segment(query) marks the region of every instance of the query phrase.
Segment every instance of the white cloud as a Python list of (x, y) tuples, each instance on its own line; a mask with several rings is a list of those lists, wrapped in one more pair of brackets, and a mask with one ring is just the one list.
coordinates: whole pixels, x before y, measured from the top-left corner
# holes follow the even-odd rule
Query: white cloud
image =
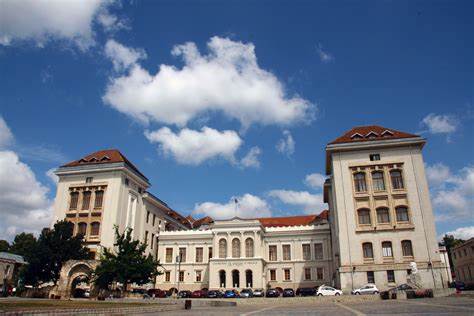
[(426, 126), (429, 132), (433, 134), (449, 134), (455, 132), (458, 126), (458, 120), (454, 116), (450, 115), (439, 115), (431, 113), (425, 117), (422, 121), (422, 125)]
[(97, 16), (97, 21), (101, 24), (105, 31), (110, 32), (114, 32), (123, 29), (128, 29), (129, 27), (125, 21), (120, 19), (116, 16), (112, 14), (105, 10), (105, 11)]
[(323, 188), (326, 177), (322, 174), (318, 173), (314, 173), (307, 175), (305, 178), (305, 184), (314, 189), (321, 189)]
[(284, 130), (283, 133), (283, 138), (280, 139), (276, 146), (277, 151), (284, 154), (288, 156), (290, 156), (294, 153), (295, 149), (295, 142), (289, 130)]
[(323, 50), (322, 45), (320, 44), (318, 44), (317, 49), (317, 51), (321, 61), (324, 63), (328, 63), (334, 60), (333, 54), (332, 56), (329, 52)]
[(147, 58), (145, 51), (140, 49), (135, 49), (124, 46), (114, 40), (108, 40), (105, 46), (105, 55), (111, 60), (116, 71), (120, 71), (128, 69), (129, 67), (135, 64), (138, 60)]
[(0, 151), (0, 179), (8, 179), (8, 181), (0, 181), (0, 206), (0, 216), (2, 219), (0, 222), (0, 239), (6, 239), (11, 240), (15, 234), (24, 231), (38, 233), (42, 228), (50, 225), (52, 217), (51, 207), (52, 203), (47, 197), (48, 189), (38, 181), (29, 166), (21, 162), (17, 154), (12, 151)]
[(242, 167), (248, 167), (259, 168), (260, 164), (259, 157), (261, 153), (261, 149), (260, 148), (255, 146), (251, 148), (247, 154), (242, 159), (240, 163)]
[(14, 138), (12, 133), (11, 131), (4, 120), (3, 117), (0, 116), (0, 149), (8, 147), (13, 141)]
[(429, 184), (433, 186), (438, 186), (446, 182), (452, 177), (451, 172), (448, 166), (447, 166), (442, 163), (437, 163), (433, 165), (426, 165), (426, 174)]
[(302, 207), (305, 212), (310, 214), (314, 214), (318, 213), (327, 208), (326, 204), (323, 202), (323, 198), (322, 194), (312, 194), (306, 191), (280, 190), (271, 190), (268, 195), (272, 197), (276, 198), (282, 201), (283, 203), (300, 207)]
[(81, 50), (85, 50), (94, 44), (94, 38), (93, 23), (99, 14), (113, 16), (108, 11), (108, 7), (114, 4), (114, 0), (71, 0), (67, 1), (61, 0), (0, 0), (0, 9), (1, 13), (0, 24), (0, 45), (10, 45), (17, 41), (34, 41), (38, 46), (42, 46), (51, 40), (64, 40), (74, 42)]
[[(210, 216), (215, 219), (228, 219), (235, 216), (243, 218), (248, 218), (267, 217), (271, 216), (271, 212), (267, 203), (267, 202), (256, 196), (249, 194), (245, 194), (242, 196), (233, 197), (225, 204), (210, 202), (206, 202), (195, 205), (195, 210), (191, 213), (206, 216)], [(236, 199), (238, 203), (235, 203)]]
[(207, 44), (209, 53), (202, 56), (194, 43), (190, 42), (173, 47), (172, 54), (177, 57), (181, 57), (184, 63), (182, 69), (169, 65), (161, 65), (157, 73), (153, 75), (136, 63), (128, 74), (112, 78), (103, 97), (104, 102), (121, 112), (143, 122), (153, 121), (184, 126), (190, 121), (210, 112), (219, 112), (240, 122), (244, 129), (255, 123), (266, 125), (270, 124), (287, 125), (301, 121), (311, 121), (314, 117), (315, 106), (308, 101), (296, 95), (289, 96), (284, 86), (274, 74), (259, 67), (254, 45), (219, 37), (212, 37)]
[(175, 133), (166, 126), (160, 129), (152, 132), (145, 132), (145, 135), (151, 143), (160, 143), (160, 149), (164, 154), (173, 156), (178, 163), (189, 165), (198, 165), (209, 159), (218, 158), (223, 158), (233, 163), (235, 162), (235, 153), (242, 144), (242, 140), (235, 131), (227, 130), (221, 132), (217, 130), (207, 127), (203, 127), (200, 132), (186, 128), (179, 131), (179, 133)]
[(470, 226), (466, 227), (461, 227), (456, 229), (452, 231), (445, 232), (445, 233), (441, 235), (439, 239), (442, 239), (444, 235), (453, 235), (455, 238), (460, 239), (467, 240), (474, 237), (474, 226)]
[(46, 176), (55, 184), (57, 184), (59, 180), (59, 177), (54, 173), (56, 169), (57, 168), (53, 168), (49, 169), (46, 173)]

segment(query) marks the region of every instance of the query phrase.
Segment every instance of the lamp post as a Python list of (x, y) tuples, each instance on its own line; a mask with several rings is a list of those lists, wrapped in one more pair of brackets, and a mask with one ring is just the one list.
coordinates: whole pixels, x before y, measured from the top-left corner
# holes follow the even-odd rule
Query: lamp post
[(178, 278), (177, 286), (178, 294), (178, 298), (179, 298), (180, 282), (180, 270), (181, 256), (178, 254), (176, 257), (176, 261), (178, 264), (178, 268), (177, 272)]

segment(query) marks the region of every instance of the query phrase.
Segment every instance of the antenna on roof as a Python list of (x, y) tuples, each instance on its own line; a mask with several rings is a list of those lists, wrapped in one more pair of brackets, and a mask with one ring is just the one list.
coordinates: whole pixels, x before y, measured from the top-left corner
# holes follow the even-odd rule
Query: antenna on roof
[(234, 212), (234, 217), (237, 217), (238, 199), (236, 198), (234, 198), (234, 205), (235, 203)]

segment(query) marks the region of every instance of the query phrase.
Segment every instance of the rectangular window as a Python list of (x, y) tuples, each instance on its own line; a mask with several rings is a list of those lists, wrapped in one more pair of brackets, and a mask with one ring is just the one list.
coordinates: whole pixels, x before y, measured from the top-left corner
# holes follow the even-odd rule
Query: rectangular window
[(283, 260), (291, 260), (291, 249), (290, 245), (284, 245), (282, 246), (283, 250)]
[(372, 175), (373, 187), (374, 191), (384, 191), (385, 189), (384, 179), (384, 175), (382, 171), (375, 171), (377, 172), (373, 172)]
[(70, 205), (69, 209), (72, 210), (76, 210), (78, 205), (78, 201), (79, 193), (77, 192), (71, 192), (70, 195)]
[(93, 177), (86, 177), (86, 183), (92, 183), (93, 179)]
[(145, 230), (144, 241), (146, 243), (148, 243), (148, 233), (150, 232), (146, 231)]
[(370, 161), (379, 161), (380, 159), (380, 154), (371, 154), (369, 155)]
[(270, 245), (269, 248), (269, 261), (277, 261), (277, 246), (275, 245)]
[(147, 210), (146, 223), (149, 223), (150, 212), (148, 211)]
[(152, 225), (155, 226), (156, 216), (157, 215), (153, 214), (153, 218)]
[(197, 249), (196, 247), (196, 259), (195, 259), (197, 263), (199, 263), (203, 262), (203, 249), (202, 247), (198, 247)]
[(270, 274), (270, 281), (276, 281), (276, 270), (272, 269), (273, 270), (269, 270)]
[(165, 259), (166, 263), (171, 263), (173, 259), (173, 248), (166, 248), (166, 257)]
[(290, 269), (284, 269), (284, 280), (286, 281), (290, 281), (291, 279), (291, 274)]
[(151, 249), (154, 249), (154, 241), (155, 237), (153, 232), (151, 235), (151, 246), (150, 244)]
[(321, 243), (316, 243), (318, 244), (314, 244), (315, 255), (315, 259), (318, 260), (322, 260), (324, 256), (323, 255), (323, 244)]
[(303, 260), (311, 260), (311, 253), (310, 244), (304, 244), (302, 245), (303, 255)]
[(392, 246), (391, 242), (384, 242), (382, 243), (383, 257), (393, 257)]
[(184, 282), (184, 271), (179, 271), (179, 280), (180, 282)]
[(394, 270), (387, 270), (387, 281), (390, 283), (395, 283), (395, 277)]
[(165, 282), (170, 282), (170, 271), (165, 271)]
[(305, 280), (311, 280), (311, 268), (305, 268), (304, 271), (304, 276)]
[(367, 271), (367, 283), (375, 283), (374, 271), (373, 273), (373, 271)]
[(88, 210), (90, 205), (91, 193), (91, 191), (87, 191), (83, 192), (82, 209), (83, 210)]
[(104, 191), (100, 190), (96, 191), (95, 192), (95, 198), (94, 207), (95, 209), (99, 209), (102, 208), (103, 200)]
[(317, 279), (319, 280), (323, 280), (324, 277), (323, 268), (317, 268)]
[(202, 278), (202, 271), (196, 271), (196, 282), (201, 282)]
[(358, 216), (359, 224), (362, 225), (370, 225), (371, 223), (370, 214), (370, 210), (368, 209), (362, 209), (358, 210)]
[(208, 257), (210, 260), (213, 256), (213, 249), (214, 248), (210, 247), (208, 249)]
[(184, 263), (185, 261), (186, 263), (186, 248), (179, 248), (179, 256), (180, 262)]
[(380, 223), (390, 223), (390, 219), (389, 210), (388, 208), (380, 208), (376, 210), (377, 216), (377, 222)]

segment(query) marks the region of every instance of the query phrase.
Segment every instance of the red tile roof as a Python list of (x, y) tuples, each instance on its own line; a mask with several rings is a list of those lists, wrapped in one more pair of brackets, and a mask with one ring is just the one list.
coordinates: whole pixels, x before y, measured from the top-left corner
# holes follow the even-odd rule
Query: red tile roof
[(369, 126), (363, 126), (355, 127), (345, 133), (341, 136), (329, 143), (330, 144), (335, 144), (357, 142), (391, 139), (397, 139), (419, 137), (419, 135), (412, 134), (403, 132), (396, 130), (376, 125), (371, 125)]
[(275, 227), (296, 226), (309, 225), (315, 222), (322, 220), (328, 220), (329, 211), (325, 210), (318, 215), (293, 216), (287, 217), (275, 217), (261, 218), (257, 218), (261, 223), (265, 227)]
[(103, 150), (95, 152), (84, 157), (78, 160), (73, 161), (66, 164), (61, 167), (72, 167), (86, 165), (116, 163), (120, 162), (124, 163), (143, 177), (148, 180), (138, 169), (135, 165), (128, 160), (119, 150), (113, 149)]
[(208, 225), (214, 221), (211, 217), (207, 216), (202, 218), (201, 218), (192, 222), (193, 229), (194, 228), (198, 228), (202, 225)]

